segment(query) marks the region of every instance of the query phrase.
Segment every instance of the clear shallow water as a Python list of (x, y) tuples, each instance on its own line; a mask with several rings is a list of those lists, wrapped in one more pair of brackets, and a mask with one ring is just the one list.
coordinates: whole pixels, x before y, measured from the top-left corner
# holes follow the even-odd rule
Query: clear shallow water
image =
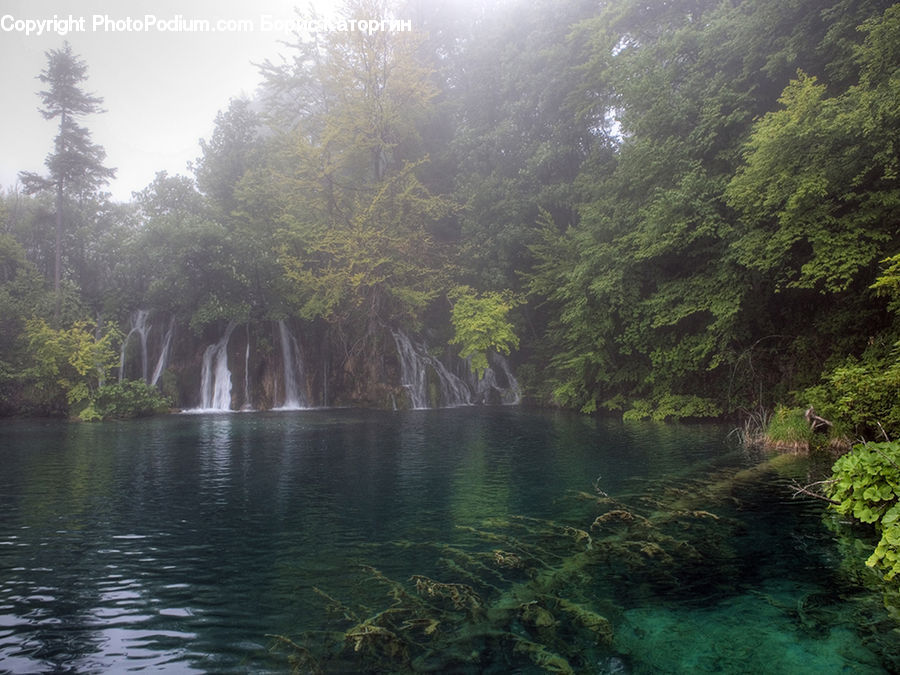
[[(885, 645), (898, 633), (854, 578), (856, 565), (844, 562), (815, 502), (791, 498), (785, 473), (753, 472), (734, 482), (734, 472), (759, 462), (727, 446), (723, 428), (611, 423), (569, 415), (505, 408), (392, 413), (354, 410), (175, 416), (134, 422), (90, 425), (27, 421), (0, 422), (0, 672), (280, 672), (289, 668), (284, 652), (271, 652), (273, 633), (298, 639), (334, 623), (317, 588), (346, 603), (363, 602), (374, 612), (391, 604), (360, 569), (367, 564), (402, 582), (414, 574), (455, 582), (442, 547), (491, 552), (492, 545), (470, 532), (493, 524), (552, 521), (590, 531), (598, 547), (604, 540), (589, 523), (602, 510), (578, 492), (593, 493), (595, 487), (649, 517), (660, 509), (651, 500), (680, 491), (716, 518), (704, 516), (697, 558), (673, 571), (650, 546), (634, 559), (594, 561), (578, 573), (579, 598), (611, 621), (613, 644), (585, 647), (581, 668), (595, 672), (874, 673), (895, 671), (895, 657)], [(482, 656), (472, 658), (470, 671), (540, 670)], [(802, 481), (805, 466), (791, 468)]]

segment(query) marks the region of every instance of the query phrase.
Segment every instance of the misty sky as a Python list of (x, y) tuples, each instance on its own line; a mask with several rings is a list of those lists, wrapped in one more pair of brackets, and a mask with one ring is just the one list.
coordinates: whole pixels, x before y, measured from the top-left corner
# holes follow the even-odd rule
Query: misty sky
[[(199, 157), (199, 138), (210, 138), (216, 113), (228, 107), (229, 98), (252, 94), (261, 79), (254, 64), (287, 52), (279, 41), (291, 38), (289, 33), (277, 31), (275, 22), (291, 20), (294, 6), (309, 7), (307, 0), (117, 0), (0, 0), (0, 15), (13, 30), (0, 30), (0, 89), (4, 103), (0, 131), (0, 187), (7, 189), (15, 184), (19, 170), (45, 173), (44, 160), (51, 149), (58, 121), (45, 121), (38, 111), (41, 102), (37, 92), (44, 87), (37, 77), (46, 65), (46, 50), (61, 47), (65, 39), (88, 66), (87, 91), (103, 97), (106, 113), (84, 117), (81, 121), (92, 133), (93, 140), (107, 151), (107, 166), (117, 168), (117, 178), (108, 186), (115, 200), (128, 201), (132, 191), (143, 189), (160, 169), (171, 173), (187, 173), (186, 163)], [(202, 19), (216, 25), (220, 20), (242, 20), (252, 22), (253, 30), (210, 33), (108, 30), (109, 23), (94, 28), (94, 15), (121, 21), (139, 21), (152, 14), (159, 21)], [(12, 22), (54, 18), (83, 18), (86, 31), (25, 36)], [(335, 0), (316, 0), (315, 5), (325, 14), (340, 3)]]

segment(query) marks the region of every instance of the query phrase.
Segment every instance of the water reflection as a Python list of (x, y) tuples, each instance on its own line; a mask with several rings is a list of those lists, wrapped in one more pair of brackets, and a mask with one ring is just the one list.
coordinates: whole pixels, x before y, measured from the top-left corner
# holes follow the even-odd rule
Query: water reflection
[(199, 492), (205, 505), (211, 503), (223, 506), (227, 503), (228, 493), (231, 483), (232, 448), (231, 444), (232, 430), (231, 415), (200, 416), (196, 451), (199, 461)]

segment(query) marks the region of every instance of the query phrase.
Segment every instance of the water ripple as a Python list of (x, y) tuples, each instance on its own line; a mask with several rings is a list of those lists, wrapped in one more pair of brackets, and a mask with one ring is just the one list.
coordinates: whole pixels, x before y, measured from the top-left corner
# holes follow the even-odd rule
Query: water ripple
[[(590, 488), (597, 475), (609, 494), (636, 493), (736, 461), (723, 453), (721, 429), (611, 424), (579, 417), (508, 410), (467, 410), (386, 414), (354, 411), (170, 417), (124, 424), (79, 425), (20, 422), (0, 426), (0, 637), (0, 672), (79, 672), (265, 673), (285, 671), (287, 662), (268, 653), (267, 633), (291, 635), (322, 628), (324, 607), (312, 588), (327, 588), (337, 597), (350, 600), (363, 591), (354, 572), (365, 563), (404, 578), (436, 562), (433, 551), (467, 525), (518, 515), (561, 520), (581, 506), (565, 496)], [(813, 505), (783, 497), (783, 486), (773, 482), (735, 495), (746, 533), (734, 546), (746, 571), (759, 564), (795, 566), (800, 556), (822, 565), (833, 545)], [(669, 615), (631, 615), (634, 626), (670, 626)], [(768, 618), (748, 602), (741, 624)], [(698, 621), (693, 608), (684, 608), (685, 621)], [(826, 583), (832, 572), (805, 576)], [(635, 630), (635, 653), (642, 648)]]

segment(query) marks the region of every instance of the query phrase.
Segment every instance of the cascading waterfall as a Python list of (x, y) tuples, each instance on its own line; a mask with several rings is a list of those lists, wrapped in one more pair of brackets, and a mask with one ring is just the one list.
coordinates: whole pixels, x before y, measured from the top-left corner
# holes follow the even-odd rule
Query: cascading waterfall
[(231, 409), (231, 373), (228, 367), (227, 347), (235, 324), (232, 320), (228, 325), (223, 336), (218, 342), (207, 347), (204, 353), (201, 372), (201, 401), (199, 410), (206, 411), (227, 411)]
[(252, 411), (253, 409), (250, 397), (249, 363), (250, 361), (250, 328), (248, 323), (246, 327), (246, 346), (245, 353), (244, 376), (244, 403), (240, 410), (244, 411)]
[(151, 386), (156, 386), (162, 373), (167, 368), (174, 331), (175, 319), (174, 315), (170, 320), (169, 326), (165, 334), (159, 356), (150, 381)]
[(455, 407), (468, 405), (472, 405), (471, 392), (468, 386), (458, 377), (449, 371), (443, 363), (438, 359), (429, 355), (430, 364), (434, 369), (438, 376), (438, 382), (440, 394), (440, 400), (442, 407)]
[(423, 409), (428, 408), (426, 377), (426, 365), (424, 359), (420, 358), (408, 336), (398, 331), (392, 332), (397, 347), (401, 370), (401, 384), (408, 392), (411, 405), (414, 409)]
[[(521, 388), (513, 375), (505, 358), (501, 355), (492, 352), (490, 356), (491, 365), (485, 370), (480, 380), (470, 371), (470, 381), (476, 394), (476, 399), (481, 402), (488, 402), (496, 391), (500, 403), (504, 405), (518, 405), (521, 401)], [(497, 375), (497, 369), (501, 372), (506, 381), (506, 387), (501, 383)]]
[[(229, 364), (228, 347), (237, 323), (231, 321), (216, 342), (205, 347), (201, 357), (199, 403), (187, 412), (242, 411), (253, 410), (253, 398), (257, 386), (263, 392), (261, 400), (276, 404), (275, 410), (302, 410), (310, 408), (312, 399), (308, 391), (309, 381), (299, 340), (293, 335), (287, 321), (278, 321), (281, 361), (279, 365), (277, 352), (256, 362), (251, 359), (251, 337), (249, 324), (243, 352), (243, 382), (234, 381), (229, 365), (239, 368), (234, 361)], [(399, 329), (391, 332), (397, 351), (400, 370), (400, 381), (406, 393), (403, 397), (391, 392), (388, 404), (397, 409), (407, 408), (420, 409), (455, 407), (484, 404), (495, 405), (515, 405), (521, 401), (520, 388), (506, 360), (498, 354), (489, 354), (489, 366), (480, 378), (475, 377), (467, 360), (450, 357), (442, 359), (430, 353), (425, 343), (412, 338)], [(150, 312), (140, 309), (132, 314), (131, 325), (123, 343), (120, 358), (120, 382), (127, 376), (138, 376), (137, 345), (131, 340), (136, 334), (140, 339), (140, 370), (145, 382), (157, 387), (172, 359), (177, 379), (184, 371), (184, 355), (176, 357), (175, 318), (171, 316), (164, 334), (151, 333)], [(328, 354), (322, 356), (321, 388), (316, 399), (320, 405), (328, 400)], [(262, 379), (256, 384), (251, 367), (254, 363)]]
[(285, 397), (283, 404), (277, 410), (295, 410), (304, 409), (309, 407), (305, 397), (302, 392), (301, 385), (303, 379), (302, 361), (299, 346), (295, 338), (289, 331), (285, 321), (279, 320), (279, 329), (283, 364)]
[(505, 388), (500, 388), (502, 401), (506, 405), (517, 405), (521, 403), (522, 398), (520, 385), (514, 376), (507, 361), (502, 355), (496, 354), (495, 359), (507, 380), (508, 386)]
[(435, 375), (438, 388), (439, 399), (438, 404), (442, 407), (454, 407), (472, 404), (470, 388), (461, 379), (449, 371), (440, 360), (430, 355), (424, 347), (415, 345), (409, 337), (400, 331), (392, 331), (398, 351), (401, 369), (401, 383), (408, 392), (413, 409), (429, 409), (428, 375), (429, 367)]
[[(465, 379), (451, 372), (442, 361), (428, 353), (424, 345), (418, 345), (400, 331), (393, 331), (401, 368), (401, 383), (408, 393), (412, 409), (428, 409), (434, 404), (439, 407), (454, 407), (470, 405), (477, 403), (500, 403), (504, 405), (515, 405), (521, 402), (521, 393), (519, 385), (512, 373), (505, 358), (498, 354), (490, 354), (490, 365), (479, 379), (472, 373), (467, 361), (460, 360), (458, 369)], [(432, 382), (438, 388), (433, 392), (429, 392), (429, 373)]]
[(147, 338), (150, 328), (146, 321), (149, 315), (149, 310), (137, 310), (131, 314), (131, 328), (122, 343), (120, 358), (119, 383), (124, 380), (125, 372), (125, 368), (126, 352), (130, 337), (137, 332), (140, 339), (141, 349), (141, 363), (142, 367), (141, 374), (142, 379), (146, 382), (148, 367)]

